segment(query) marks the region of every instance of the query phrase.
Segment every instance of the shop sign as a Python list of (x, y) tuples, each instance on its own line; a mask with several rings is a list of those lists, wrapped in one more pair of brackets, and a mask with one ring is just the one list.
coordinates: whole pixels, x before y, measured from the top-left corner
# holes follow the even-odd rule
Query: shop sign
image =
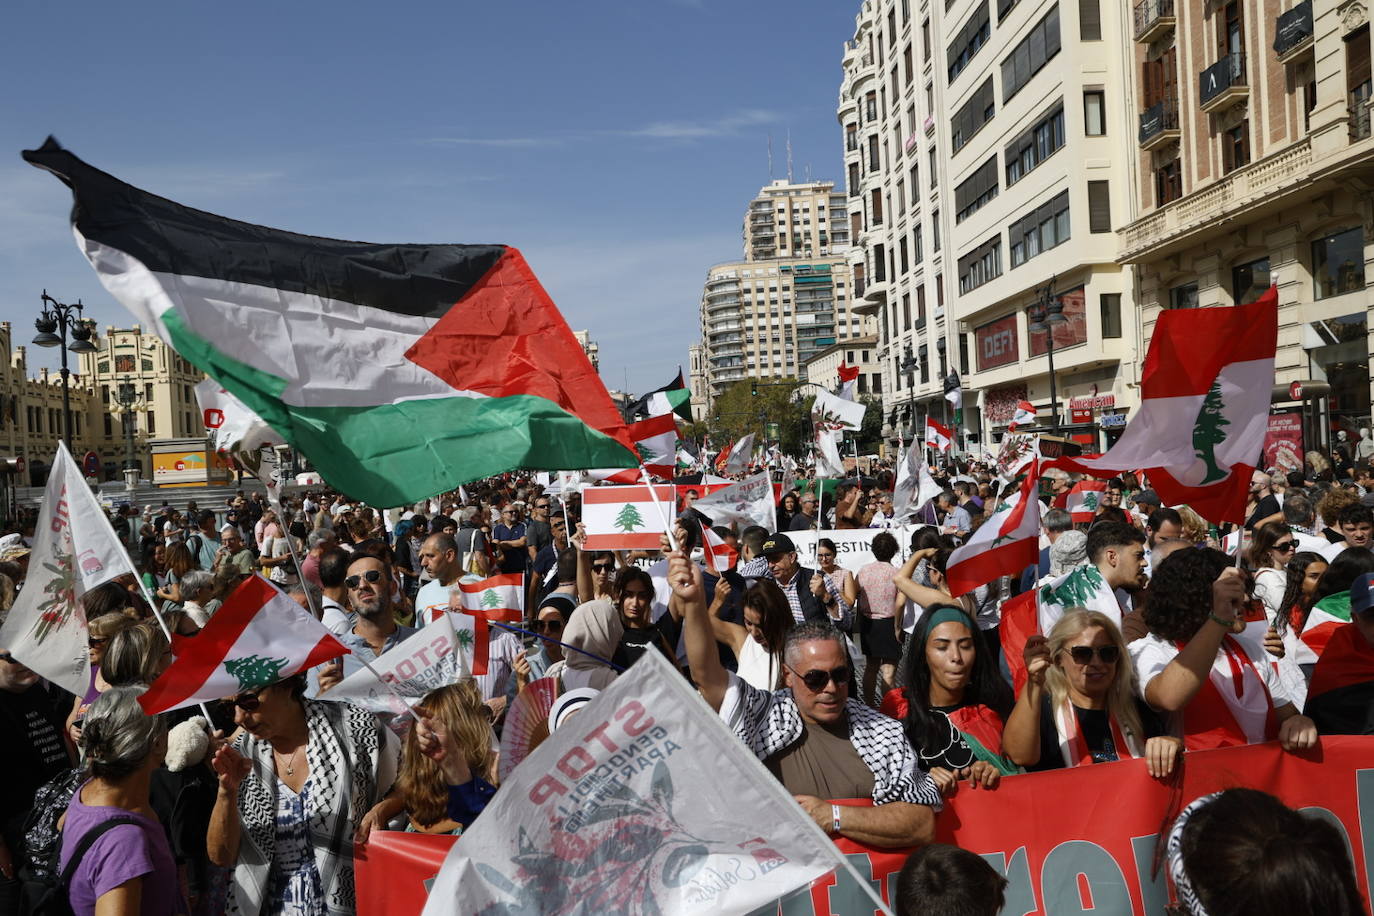
[(1014, 313), (975, 329), (975, 337), (978, 359), (978, 369), (982, 371), (1018, 362), (1017, 317)]
[(1099, 419), (1100, 426), (1104, 429), (1119, 429), (1124, 428), (1127, 424), (1127, 416), (1123, 413), (1118, 414), (1104, 414)]
[(1077, 424), (1091, 423), (1093, 420), (1093, 412), (1090, 407), (1084, 408), (1073, 407), (1071, 401), (1070, 416), (1070, 423)]
[(1070, 398), (1070, 410), (1086, 410), (1090, 411), (1094, 409), (1111, 408), (1115, 407), (1115, 395), (1105, 394)]

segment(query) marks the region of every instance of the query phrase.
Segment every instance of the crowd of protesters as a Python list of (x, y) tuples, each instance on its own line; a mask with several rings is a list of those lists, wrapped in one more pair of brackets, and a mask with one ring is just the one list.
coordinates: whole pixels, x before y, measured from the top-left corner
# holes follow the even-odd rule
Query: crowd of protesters
[[(897, 519), (889, 465), (828, 488), (785, 491), (768, 526), (725, 525), (685, 504), (661, 553), (584, 550), (579, 500), (512, 473), (403, 509), (378, 510), (329, 491), (297, 491), (274, 508), (259, 494), (238, 493), (220, 506), (115, 507), (111, 521), (139, 569), (84, 595), (93, 678), (84, 696), (72, 696), (40, 679), (0, 647), (0, 738), (10, 745), (0, 797), (0, 914), (23, 912), (56, 886), (78, 913), (202, 913), (341, 914), (355, 911), (353, 851), (377, 830), (461, 834), (500, 788), (496, 743), (511, 702), (534, 681), (548, 678), (569, 700), (593, 695), (648, 651), (676, 665), (823, 830), (877, 847), (917, 847), (893, 894), (902, 912), (933, 912), (955, 899), (970, 912), (997, 912), (1005, 880), (975, 857), (931, 842), (945, 798), (1030, 772), (1143, 757), (1152, 778), (1169, 779), (1186, 751), (1276, 740), (1287, 752), (1307, 753), (1323, 734), (1374, 734), (1374, 683), (1330, 678), (1329, 654), (1374, 659), (1374, 480), (1363, 466), (1341, 480), (1333, 472), (1254, 475), (1241, 543), (1185, 506), (1169, 507), (1135, 474), (1112, 479), (1089, 520), (1065, 511), (1075, 478), (1053, 470), (1042, 479), (1042, 550), (1035, 565), (956, 597), (946, 577), (952, 555), (1015, 488), (978, 462), (936, 469), (941, 494)], [(1208, 913), (1362, 912), (1349, 861), (1322, 830), (1260, 793), (1210, 797), (1167, 839), (1174, 882)], [(315, 613), (353, 652), (342, 660), (221, 701), (205, 722), (196, 708), (147, 718), (136, 700), (248, 576), (263, 575)], [(418, 704), (414, 728), (329, 698), (329, 691), (354, 669), (399, 644), (454, 605), (459, 584), (500, 571), (525, 574), (527, 619), (515, 629), (491, 627), (487, 674), (435, 690)], [(1222, 882), (1224, 862), (1199, 836), (1234, 828), (1230, 817), (1251, 819), (1239, 843), (1276, 831), (1324, 880), (1242, 896)], [(1074, 596), (1052, 627), (1012, 650), (1001, 634), (1002, 609), (1031, 591)], [(0, 613), (42, 579), (28, 569), (32, 519), (0, 538)], [(870, 530), (871, 561), (852, 571), (839, 564), (838, 536), (818, 536), (812, 569), (793, 540), (808, 531)], [(700, 562), (707, 530), (731, 548), (729, 569)], [(840, 807), (829, 800), (858, 797), (873, 807)], [(1060, 588), (1077, 581), (1101, 583), (1097, 590)]]

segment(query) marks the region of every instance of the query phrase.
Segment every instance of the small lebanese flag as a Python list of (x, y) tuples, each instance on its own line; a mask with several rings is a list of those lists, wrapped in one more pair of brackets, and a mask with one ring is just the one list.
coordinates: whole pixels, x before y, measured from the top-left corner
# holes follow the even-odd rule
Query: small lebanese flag
[[(632, 424), (627, 427), (643, 466), (651, 475), (670, 480), (674, 477), (677, 448), (677, 430), (675, 417), (671, 412)], [(585, 473), (590, 480), (634, 485), (642, 479), (640, 468), (620, 469), (589, 470)]]
[(654, 488), (659, 503), (657, 507), (647, 486), (582, 486), (583, 522), (587, 533), (583, 550), (659, 550), (660, 537), (666, 533), (664, 514), (667, 506), (675, 506), (675, 486), (659, 485)]
[(1106, 482), (1097, 480), (1082, 480), (1069, 491), (1066, 507), (1070, 513), (1073, 523), (1091, 523), (1101, 504), (1101, 498), (1107, 487)]
[(1015, 430), (1018, 426), (1036, 423), (1037, 411), (1034, 405), (1029, 400), (1021, 400), (1018, 403), (1013, 417), (1009, 425), (1009, 430)]
[(710, 527), (702, 523), (702, 527), (705, 566), (715, 575), (719, 576), (726, 570), (734, 567), (738, 556), (737, 552), (732, 548)]
[(311, 614), (260, 575), (253, 575), (239, 585), (195, 638), (177, 638), (173, 646), (175, 661), (138, 699), (148, 715), (256, 690), (345, 654), (351, 652)]
[(460, 582), (464, 611), (475, 616), (482, 616), (489, 620), (519, 623), (523, 620), (524, 602), (524, 582), (522, 573), (501, 574), (472, 582)]
[(937, 422), (931, 417), (927, 417), (926, 424), (926, 444), (940, 451), (948, 452), (953, 444), (953, 433), (951, 429)]
[(966, 544), (950, 553), (945, 577), (952, 596), (958, 597), (1005, 575), (1019, 576), (1024, 569), (1038, 562), (1040, 523), (1040, 505), (1036, 495), (1038, 475), (1033, 464), (1023, 479), (1017, 493), (997, 509), (996, 513), (973, 533)]
[(851, 401), (855, 400), (856, 383), (861, 370), (858, 366), (851, 367), (842, 361), (837, 370), (840, 384), (836, 394), (842, 399)]

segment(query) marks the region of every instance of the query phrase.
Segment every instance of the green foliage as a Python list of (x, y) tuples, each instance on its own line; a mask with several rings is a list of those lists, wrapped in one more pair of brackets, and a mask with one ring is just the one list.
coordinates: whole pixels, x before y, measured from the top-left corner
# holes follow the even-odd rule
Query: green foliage
[(754, 431), (758, 436), (758, 442), (763, 443), (766, 424), (778, 423), (782, 451), (795, 456), (803, 454), (809, 441), (809, 419), (812, 396), (792, 397), (803, 384), (794, 378), (779, 379), (745, 379), (737, 382), (715, 399), (712, 411), (707, 419), (713, 444), (718, 448)]

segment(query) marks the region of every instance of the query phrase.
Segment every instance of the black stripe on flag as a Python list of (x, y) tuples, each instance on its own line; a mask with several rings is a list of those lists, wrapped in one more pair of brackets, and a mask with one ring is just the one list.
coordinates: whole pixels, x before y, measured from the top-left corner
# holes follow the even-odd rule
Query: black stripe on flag
[(467, 294), (507, 250), (505, 245), (456, 245), (379, 244), (314, 237), (251, 224), (190, 208), (133, 187), (87, 164), (49, 137), (41, 148), (21, 153), (28, 163), (53, 173), (74, 191), (73, 223), (84, 238), (129, 254), (154, 272), (250, 284), (327, 298), (401, 314), (438, 319)]

